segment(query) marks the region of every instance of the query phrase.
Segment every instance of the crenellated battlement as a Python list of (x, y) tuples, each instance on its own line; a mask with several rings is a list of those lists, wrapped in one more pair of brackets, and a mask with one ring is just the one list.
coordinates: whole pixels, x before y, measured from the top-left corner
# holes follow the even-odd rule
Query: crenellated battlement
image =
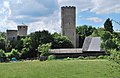
[(61, 9), (75, 9), (77, 7), (73, 6), (65, 6), (61, 7)]

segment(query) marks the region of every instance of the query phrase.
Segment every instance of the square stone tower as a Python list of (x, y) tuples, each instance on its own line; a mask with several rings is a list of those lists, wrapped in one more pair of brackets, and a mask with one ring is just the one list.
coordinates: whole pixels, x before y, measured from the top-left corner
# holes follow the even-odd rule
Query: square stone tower
[(61, 7), (61, 22), (62, 34), (63, 36), (67, 36), (71, 41), (75, 48), (76, 46), (76, 7), (72, 6), (65, 6)]
[(6, 38), (7, 36), (6, 40), (7, 38), (7, 42), (8, 40), (13, 41), (17, 41), (17, 30), (6, 30), (7, 32), (6, 36), (7, 34)]
[(20, 25), (16, 28), (18, 28), (18, 36), (26, 36), (27, 34), (28, 26), (24, 25)]

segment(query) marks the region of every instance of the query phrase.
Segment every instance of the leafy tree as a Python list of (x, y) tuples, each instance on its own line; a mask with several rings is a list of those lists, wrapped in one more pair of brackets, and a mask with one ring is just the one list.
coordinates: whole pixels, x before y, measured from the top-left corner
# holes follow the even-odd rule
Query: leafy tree
[(32, 44), (31, 42), (32, 48), (32, 49), (36, 50), (39, 45), (49, 43), (53, 41), (53, 37), (52, 36), (48, 31), (44, 30), (42, 31), (36, 31), (35, 33), (31, 33), (30, 36), (31, 40)]
[(69, 37), (58, 35), (60, 34), (55, 33), (52, 35), (54, 39), (52, 42), (52, 48), (72, 48), (73, 46), (72, 42), (67, 38)]
[(112, 38), (112, 36), (110, 32), (108, 31), (104, 31), (101, 35), (101, 39), (105, 42), (107, 40)]
[(5, 50), (6, 37), (5, 32), (0, 32), (0, 49)]
[(110, 32), (113, 33), (113, 29), (112, 22), (109, 17), (105, 22), (104, 25), (105, 30)]
[(23, 43), (23, 47), (30, 48), (31, 48), (31, 38), (30, 37), (26, 37), (21, 39)]
[[(21, 57), (19, 58), (23, 59), (30, 58), (33, 57), (29, 55), (32, 55), (29, 48), (23, 48), (21, 51)], [(34, 56), (34, 55), (33, 54), (33, 56)]]
[(0, 49), (0, 62), (4, 62), (6, 58), (4, 57), (6, 57), (5, 52), (4, 50)]
[(6, 50), (5, 49), (5, 45), (6, 39), (2, 37), (0, 37), (0, 49)]
[(21, 58), (20, 57), (20, 53), (17, 51), (19, 50), (13, 49), (12, 48), (10, 56), (11, 58), (14, 57), (17, 59)]
[(51, 46), (51, 43), (49, 43), (45, 44), (39, 45), (37, 49), (38, 49), (38, 52), (41, 52), (41, 56), (45, 56), (49, 54), (49, 50)]
[(5, 51), (1, 49), (0, 50), (0, 58), (6, 57), (5, 56)]
[(117, 46), (118, 48), (118, 46), (113, 39), (109, 39), (107, 40), (101, 44), (101, 47), (105, 49), (106, 50), (116, 49)]
[(94, 30), (92, 34), (90, 35), (93, 37), (98, 37), (99, 35), (99, 34), (97, 30)]
[(91, 26), (85, 25), (81, 26), (78, 26), (76, 29), (77, 34), (79, 34), (81, 36), (86, 36), (84, 37), (89, 36), (94, 32), (92, 31), (96, 30), (96, 28)]

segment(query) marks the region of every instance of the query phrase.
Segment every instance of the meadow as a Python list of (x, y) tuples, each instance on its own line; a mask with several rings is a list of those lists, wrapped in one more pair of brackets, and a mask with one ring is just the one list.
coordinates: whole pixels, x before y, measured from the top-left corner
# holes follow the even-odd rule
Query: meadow
[(35, 61), (19, 62), (2, 63), (0, 63), (0, 78), (120, 78), (120, 66), (116, 63), (110, 61), (104, 60), (54, 60), (52, 61), (42, 61), (44, 62), (39, 61)]

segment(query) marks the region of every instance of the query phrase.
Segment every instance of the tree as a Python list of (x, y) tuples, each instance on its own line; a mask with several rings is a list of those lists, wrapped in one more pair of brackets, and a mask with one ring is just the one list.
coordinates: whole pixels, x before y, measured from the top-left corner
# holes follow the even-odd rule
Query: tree
[(45, 44), (39, 45), (37, 49), (39, 53), (40, 51), (41, 55), (41, 56), (45, 56), (49, 54), (49, 50), (51, 46), (51, 43), (49, 43)]
[(1, 49), (0, 50), (0, 62), (4, 62), (5, 60), (6, 54), (5, 56), (5, 51)]
[(85, 25), (81, 26), (78, 26), (76, 29), (76, 33), (80, 35), (81, 36), (85, 36), (83, 37), (90, 36), (93, 32), (95, 29), (96, 31), (96, 28), (91, 26)]
[(104, 31), (101, 35), (101, 39), (105, 42), (107, 40), (112, 38), (112, 36), (110, 32), (108, 31)]
[(35, 33), (31, 33), (30, 36), (32, 44), (31, 42), (31, 44), (33, 49), (37, 49), (38, 45), (43, 44), (49, 43), (53, 41), (53, 37), (52, 36), (48, 31), (44, 30), (42, 31), (36, 31)]
[(109, 17), (105, 22), (104, 25), (105, 30), (110, 32), (113, 33), (113, 29), (112, 22)]
[(99, 34), (97, 30), (94, 30), (92, 34), (90, 35), (93, 37), (98, 37), (99, 35)]
[(0, 49), (6, 50), (5, 49), (5, 42), (6, 42), (5, 38), (1, 37), (0, 38)]
[(52, 48), (73, 48), (73, 44), (72, 43), (68, 38), (69, 37), (58, 35), (60, 34), (55, 33), (52, 35), (54, 39), (52, 42)]
[(0, 32), (0, 49), (5, 50), (6, 37), (5, 32)]
[(20, 52), (19, 54), (18, 50), (14, 49), (12, 49), (9, 57), (11, 58), (16, 57), (14, 58), (19, 59), (20, 57)]
[(5, 57), (5, 53), (4, 50), (0, 49), (0, 58), (1, 58)]

